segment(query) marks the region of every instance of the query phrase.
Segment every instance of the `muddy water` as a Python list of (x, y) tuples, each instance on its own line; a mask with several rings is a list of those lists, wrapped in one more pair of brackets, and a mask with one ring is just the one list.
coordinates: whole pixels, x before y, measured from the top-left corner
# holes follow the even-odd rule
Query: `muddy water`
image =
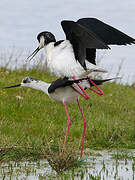
[[(50, 167), (47, 161), (43, 160), (42, 160), (35, 162), (19, 162), (15, 163), (15, 162), (4, 163), (0, 165), (0, 179), (25, 179), (29, 180), (48, 179), (74, 179), (78, 180), (81, 179), (88, 180), (92, 179), (97, 180), (101, 179), (102, 180), (115, 180), (113, 179), (120, 180), (134, 180), (135, 178), (135, 151), (126, 152), (122, 153), (113, 151), (114, 152), (102, 151), (87, 151), (88, 156), (85, 157), (85, 164), (80, 167), (73, 170), (67, 171), (59, 175)], [(121, 159), (118, 159), (119, 156), (120, 157), (121, 155)], [(115, 156), (115, 158), (117, 157), (117, 159), (114, 159)]]

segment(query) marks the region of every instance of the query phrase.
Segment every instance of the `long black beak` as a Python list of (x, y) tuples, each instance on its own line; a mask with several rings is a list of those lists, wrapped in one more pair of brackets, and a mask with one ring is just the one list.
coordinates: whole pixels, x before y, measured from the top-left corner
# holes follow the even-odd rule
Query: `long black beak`
[(33, 53), (32, 51), (32, 54), (28, 56), (26, 60), (30, 60), (29, 61), (37, 54), (40, 49), (39, 46), (36, 50), (35, 49)]
[(4, 90), (6, 88), (10, 88), (17, 87), (21, 86), (21, 84), (17, 84), (15, 85), (4, 87)]

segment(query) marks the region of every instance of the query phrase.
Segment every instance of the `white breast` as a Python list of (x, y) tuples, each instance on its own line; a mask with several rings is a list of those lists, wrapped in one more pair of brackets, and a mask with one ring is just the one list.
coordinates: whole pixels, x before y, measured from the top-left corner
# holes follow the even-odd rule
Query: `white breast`
[[(49, 43), (45, 48), (46, 53), (47, 57), (47, 67), (52, 74), (54, 74), (59, 77), (65, 76), (67, 77), (78, 76), (78, 77), (84, 73), (85, 73), (85, 71), (78, 61), (76, 61), (73, 51), (73, 49), (71, 43), (67, 40), (65, 40), (59, 45), (55, 47), (54, 45), (54, 41), (53, 43)], [(86, 64), (86, 65), (89, 70), (93, 69), (92, 70), (98, 69), (98, 67), (92, 64), (87, 61)]]

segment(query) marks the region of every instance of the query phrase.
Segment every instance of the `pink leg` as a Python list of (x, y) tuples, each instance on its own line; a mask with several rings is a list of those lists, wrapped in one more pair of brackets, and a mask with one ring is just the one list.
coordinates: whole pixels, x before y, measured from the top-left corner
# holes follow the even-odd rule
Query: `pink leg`
[(93, 84), (97, 89), (99, 91), (94, 90), (96, 89), (88, 88), (91, 90), (101, 96), (101, 94), (102, 96), (104, 92), (93, 82), (90, 78), (88, 78), (89, 82)]
[(82, 158), (83, 151), (84, 145), (85, 134), (86, 126), (86, 120), (84, 116), (83, 112), (78, 99), (77, 98), (77, 103), (80, 111), (83, 118), (84, 124), (83, 133), (82, 140), (82, 144), (81, 149), (80, 158)]
[[(77, 85), (81, 90), (84, 94), (84, 95), (79, 91), (73, 87), (74, 90), (87, 100), (87, 99), (91, 98), (89, 96), (82, 87), (79, 83)], [(76, 77), (75, 76), (71, 77), (75, 80), (76, 80)]]
[(65, 151), (65, 144), (68, 137), (70, 128), (71, 126), (71, 122), (68, 111), (67, 106), (67, 105), (64, 101), (64, 105), (67, 117), (68, 121), (68, 126), (66, 135), (63, 148)]

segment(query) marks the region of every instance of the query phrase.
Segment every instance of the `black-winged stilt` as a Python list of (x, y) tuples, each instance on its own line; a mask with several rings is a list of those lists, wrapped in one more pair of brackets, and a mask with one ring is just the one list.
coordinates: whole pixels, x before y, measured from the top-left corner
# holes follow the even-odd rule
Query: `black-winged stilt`
[[(107, 71), (97, 66), (95, 61), (96, 55), (96, 49), (107, 49), (111, 48), (107, 45), (125, 45), (135, 43), (135, 39), (118, 30), (103, 22), (95, 18), (82, 18), (76, 22), (67, 20), (63, 20), (61, 23), (63, 29), (66, 36), (66, 40), (56, 41), (55, 36), (50, 32), (45, 31), (38, 34), (37, 38), (39, 42), (39, 47), (26, 59), (32, 59), (40, 49), (45, 48), (47, 64), (49, 71), (59, 77), (72, 77), (79, 76), (86, 71), (106, 72)], [(84, 90), (84, 92), (86, 99), (90, 98), (89, 97)], [(101, 91), (100, 95), (102, 95), (104, 91)]]
[[(82, 116), (84, 123), (82, 141), (80, 157), (82, 158), (84, 143), (85, 134), (86, 124), (86, 120), (83, 113), (82, 109), (79, 102), (80, 90), (77, 85), (80, 81), (80, 85), (85, 89), (85, 88), (93, 86), (93, 84), (88, 82), (87, 78), (80, 79), (74, 80), (69, 80), (68, 78), (58, 79), (55, 81), (51, 83), (47, 83), (43, 81), (30, 77), (25, 77), (20, 84), (18, 84), (6, 87), (4, 88), (10, 88), (22, 86), (23, 87), (34, 88), (32, 89), (40, 90), (47, 94), (50, 98), (57, 102), (64, 104), (65, 109), (68, 121), (68, 125), (67, 132), (65, 137), (64, 146), (63, 146), (65, 149), (65, 144), (68, 137), (69, 131), (71, 124), (70, 118), (67, 107), (67, 104), (77, 101), (78, 106)], [(99, 85), (107, 81), (111, 80), (113, 79), (106, 79), (104, 80), (91, 80), (97, 85)]]

